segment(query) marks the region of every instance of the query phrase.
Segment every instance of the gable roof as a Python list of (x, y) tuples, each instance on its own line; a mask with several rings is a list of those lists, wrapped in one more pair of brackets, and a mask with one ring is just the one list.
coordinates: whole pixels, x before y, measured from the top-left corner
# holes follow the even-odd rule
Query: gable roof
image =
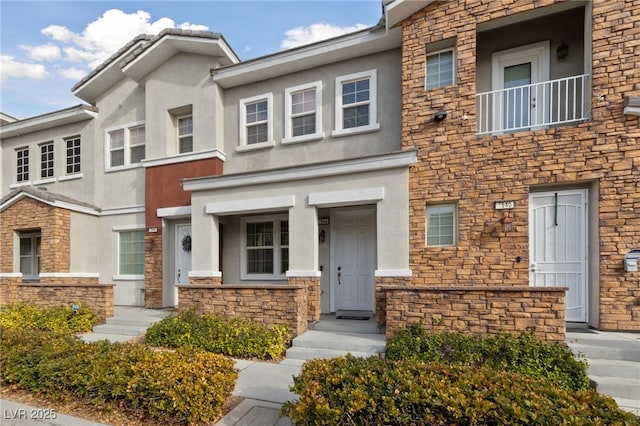
[(0, 212), (24, 198), (30, 198), (54, 207), (61, 208), (73, 211), (94, 215), (100, 215), (100, 209), (90, 204), (79, 201), (68, 197), (31, 186), (22, 186), (13, 190), (0, 199)]
[(139, 35), (129, 42), (75, 85), (71, 88), (74, 95), (90, 103), (95, 103), (99, 96), (127, 75), (138, 82), (149, 72), (179, 52), (183, 52), (207, 55), (217, 57), (222, 65), (227, 65), (239, 62), (240, 60), (221, 34), (207, 31), (198, 31), (169, 28), (161, 31), (157, 36), (145, 35)]
[(98, 109), (92, 106), (80, 104), (72, 107), (40, 115), (21, 120), (17, 120), (0, 126), (0, 138), (7, 138), (55, 127), (79, 122), (92, 119), (97, 116)]

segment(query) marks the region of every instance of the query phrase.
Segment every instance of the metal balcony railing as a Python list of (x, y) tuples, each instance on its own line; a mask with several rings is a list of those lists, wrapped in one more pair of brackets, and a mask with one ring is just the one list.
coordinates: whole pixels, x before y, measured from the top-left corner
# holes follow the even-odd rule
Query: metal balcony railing
[(477, 127), (477, 134), (487, 134), (540, 129), (545, 127), (586, 120), (590, 118), (590, 77), (587, 73), (576, 76), (482, 93), (476, 95)]

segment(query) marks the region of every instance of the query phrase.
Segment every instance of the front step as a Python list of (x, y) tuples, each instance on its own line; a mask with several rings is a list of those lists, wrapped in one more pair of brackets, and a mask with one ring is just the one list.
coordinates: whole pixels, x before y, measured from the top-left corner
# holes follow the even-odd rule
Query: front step
[(384, 354), (386, 347), (386, 340), (385, 336), (381, 334), (365, 333), (347, 333), (315, 330), (311, 330), (293, 339), (292, 343), (292, 347), (287, 350), (286, 355), (287, 359), (297, 359), (304, 360), (316, 358), (331, 358), (341, 356), (345, 356), (350, 353), (354, 356), (366, 357)]
[(114, 317), (107, 318), (106, 324), (98, 325), (94, 327), (92, 332), (81, 335), (80, 338), (86, 342), (92, 342), (102, 340), (107, 340), (113, 342), (121, 342), (131, 340), (144, 334), (149, 326), (167, 316), (171, 312), (163, 310), (153, 310), (140, 307), (124, 307), (120, 306), (114, 308)]

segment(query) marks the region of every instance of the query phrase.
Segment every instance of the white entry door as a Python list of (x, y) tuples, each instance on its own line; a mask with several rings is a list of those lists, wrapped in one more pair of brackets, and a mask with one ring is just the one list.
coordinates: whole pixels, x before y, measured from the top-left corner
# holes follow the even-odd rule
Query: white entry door
[(588, 283), (587, 274), (587, 190), (571, 190), (567, 191), (536, 193), (530, 195), (530, 285), (541, 287), (569, 287), (566, 296), (566, 320), (570, 322), (587, 322)]
[[(189, 272), (191, 271), (191, 225), (187, 224), (176, 225), (176, 254), (175, 259), (176, 263), (175, 267), (176, 275), (175, 284), (187, 284)], [(177, 306), (178, 302), (178, 289), (174, 285), (174, 306)]]
[(335, 212), (332, 222), (336, 223), (335, 230), (334, 249), (332, 278), (335, 297), (336, 310), (362, 310), (373, 311), (375, 307), (375, 284), (374, 280), (375, 260), (375, 212), (371, 210), (346, 210)]

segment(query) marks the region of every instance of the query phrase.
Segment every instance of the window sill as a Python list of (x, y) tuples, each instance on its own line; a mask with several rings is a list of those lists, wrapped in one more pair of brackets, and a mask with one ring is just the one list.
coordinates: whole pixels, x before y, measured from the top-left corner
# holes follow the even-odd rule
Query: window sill
[(250, 274), (242, 273), (240, 279), (244, 281), (286, 281), (287, 279), (286, 274), (277, 275), (269, 274)]
[(367, 126), (357, 127), (345, 129), (337, 129), (333, 131), (331, 135), (334, 137), (340, 137), (366, 133), (378, 131), (380, 128), (380, 123), (376, 123)]
[(122, 171), (134, 169), (143, 167), (142, 163), (136, 163), (134, 164), (126, 165), (114, 167), (109, 167), (105, 169), (105, 173), (119, 172)]
[(83, 174), (81, 173), (76, 173), (78, 174), (67, 175), (58, 177), (58, 180), (61, 181), (67, 181), (79, 179), (83, 178)]
[(144, 275), (115, 275), (111, 278), (115, 281), (143, 281), (144, 279)]
[(324, 133), (315, 133), (308, 135), (300, 136), (285, 138), (281, 141), (282, 145), (296, 144), (299, 143), (311, 142), (320, 140), (324, 139)]
[(244, 152), (258, 150), (271, 148), (275, 146), (275, 141), (268, 141), (266, 142), (248, 145), (241, 145), (236, 148), (237, 153), (238, 152)]
[(57, 181), (56, 178), (47, 178), (45, 179), (44, 179), (33, 181), (33, 185), (41, 185), (45, 184), (54, 183)]

